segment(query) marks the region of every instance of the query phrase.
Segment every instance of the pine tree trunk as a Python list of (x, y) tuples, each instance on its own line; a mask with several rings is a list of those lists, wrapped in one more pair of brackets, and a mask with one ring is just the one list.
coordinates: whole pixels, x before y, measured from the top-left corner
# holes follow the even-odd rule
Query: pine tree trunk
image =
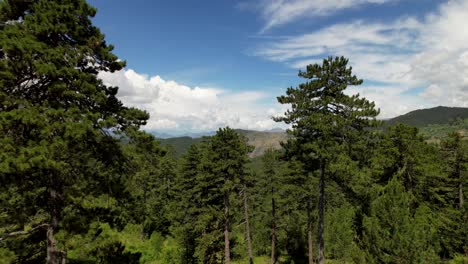
[(461, 165), (463, 161), (461, 157), (457, 155), (456, 159), (455, 170), (455, 178), (457, 178), (458, 182), (458, 189), (459, 209), (462, 210), (463, 210), (464, 203), (463, 188), (462, 170)]
[(143, 241), (146, 235), (144, 227), (144, 222), (143, 220), (141, 224), (140, 235), (140, 239)]
[(319, 223), (318, 230), (318, 235), (319, 255), (319, 264), (325, 264), (324, 247), (324, 203), (325, 173), (325, 165), (323, 160), (321, 160), (320, 165), (320, 171), (319, 192), (319, 200), (318, 225)]
[(59, 264), (61, 263), (60, 258), (61, 260), (60, 255), (61, 255), (56, 246), (56, 241), (54, 237), (55, 231), (56, 233), (56, 228), (53, 223), (50, 223), (47, 229), (47, 264)]
[(230, 227), (229, 216), (229, 192), (227, 191), (225, 191), (224, 196), (225, 210), (224, 214), (225, 218), (224, 235), (225, 245), (225, 262), (226, 264), (230, 264), (231, 263), (230, 256), (230, 246), (229, 231)]
[(307, 224), (308, 242), (308, 254), (309, 264), (313, 264), (314, 263), (313, 256), (313, 241), (312, 236), (313, 238), (312, 231), (312, 225), (311, 208), (311, 204), (310, 197), (308, 198), (307, 213)]
[(146, 235), (145, 230), (145, 223), (146, 209), (147, 191), (146, 185), (147, 185), (146, 181), (144, 182), (143, 191), (143, 218), (141, 222), (141, 227), (140, 236), (141, 240), (145, 240), (144, 239)]
[(46, 264), (65, 264), (66, 257), (64, 252), (59, 251), (57, 247), (57, 243), (54, 236), (57, 231), (60, 215), (59, 202), (59, 198), (57, 192), (54, 188), (50, 187), (49, 193), (50, 213), (51, 220), (48, 226), (46, 235), (47, 237), (47, 253)]
[(246, 230), (246, 234), (248, 251), (249, 260), (249, 264), (253, 264), (253, 254), (252, 249), (251, 236), (249, 220), (248, 207), (248, 201), (247, 192), (244, 188), (244, 209)]
[(272, 198), (272, 230), (271, 253), (271, 264), (275, 264), (276, 262), (276, 239), (277, 241), (276, 234), (276, 207), (275, 200), (276, 199)]
[(460, 175), (459, 182), (459, 209), (462, 210), (463, 210), (464, 206), (464, 201), (463, 186), (463, 182), (461, 177), (461, 173)]

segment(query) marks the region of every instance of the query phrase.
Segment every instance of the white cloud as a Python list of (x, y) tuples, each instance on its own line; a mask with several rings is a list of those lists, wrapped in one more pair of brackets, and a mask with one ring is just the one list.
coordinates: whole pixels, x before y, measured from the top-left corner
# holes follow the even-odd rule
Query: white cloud
[[(344, 24), (337, 24), (309, 33), (293, 37), (276, 42), (270, 42), (259, 48), (255, 54), (270, 60), (284, 63), (293, 68), (303, 69), (307, 64), (319, 62), (322, 58), (331, 55), (342, 55), (349, 58), (355, 73), (366, 81), (383, 84), (380, 88), (368, 87), (352, 88), (357, 92), (377, 102), (377, 106), (382, 109), (382, 117), (389, 117), (419, 108), (439, 105), (458, 106), (468, 106), (468, 26), (468, 0), (454, 0), (440, 5), (437, 11), (421, 19), (411, 17), (401, 18), (389, 23), (373, 23), (360, 20)], [(414, 93), (419, 89), (424, 89), (423, 93)]]
[(129, 69), (113, 73), (105, 72), (100, 73), (99, 76), (106, 84), (120, 87), (118, 97), (125, 105), (139, 108), (148, 111), (151, 117), (145, 128), (147, 130), (182, 134), (186, 132), (196, 132), (213, 131), (220, 127), (229, 126), (235, 128), (266, 130), (281, 126), (271, 120), (271, 116), (280, 114), (284, 110), (279, 106), (266, 104), (262, 101), (269, 96), (263, 92), (255, 91), (233, 92), (215, 88), (190, 87), (171, 81), (164, 80), (158, 76), (146, 76)]
[(402, 96), (401, 93), (408, 92), (406, 88), (395, 86), (365, 86), (363, 87), (351, 87), (345, 92), (348, 94), (354, 94), (359, 93), (363, 97), (367, 98), (375, 102), (377, 108), (381, 108), (380, 118), (385, 119), (394, 117), (408, 112), (416, 109), (430, 107), (431, 105), (425, 100), (419, 96), (415, 95), (410, 95)]
[(318, 62), (325, 56), (335, 54), (351, 57), (351, 62), (358, 66), (360, 73), (364, 78), (373, 80), (400, 81), (410, 69), (405, 63), (408, 54), (412, 54), (422, 47), (411, 36), (418, 35), (418, 23), (411, 19), (407, 19), (390, 24), (367, 24), (362, 21), (357, 21), (347, 24), (339, 24), (327, 27), (317, 31), (274, 43), (270, 43), (257, 51), (256, 55), (262, 56), (274, 61), (284, 62), (295, 68), (304, 68), (307, 64)]
[(288, 23), (307, 16), (327, 16), (341, 10), (355, 8), (365, 4), (380, 4), (398, 0), (262, 0), (257, 5), (250, 3), (244, 3), (240, 6), (247, 7), (254, 7), (255, 9), (259, 9), (263, 17), (266, 21), (263, 31), (273, 28), (273, 27)]

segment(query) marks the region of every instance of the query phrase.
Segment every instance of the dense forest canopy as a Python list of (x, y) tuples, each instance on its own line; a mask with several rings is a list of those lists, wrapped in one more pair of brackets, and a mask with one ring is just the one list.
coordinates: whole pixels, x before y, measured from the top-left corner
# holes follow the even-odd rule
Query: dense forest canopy
[[(465, 134), (455, 131), (437, 130), (445, 136), (436, 141), (427, 141), (416, 127), (403, 124), (384, 124), (376, 119), (379, 112), (374, 103), (361, 96), (344, 93), (349, 87), (362, 84), (344, 57), (327, 57), (322, 62), (307, 66), (299, 75), (304, 82), (278, 97), (278, 102), (290, 106), (284, 115), (274, 120), (292, 125), (279, 148), (263, 149), (252, 158), (254, 147), (249, 145), (247, 137), (232, 128), (220, 128), (213, 136), (197, 139), (182, 156), (170, 145), (163, 145), (152, 135), (142, 130), (149, 116), (145, 111), (125, 106), (117, 97), (119, 88), (107, 86), (96, 76), (100, 72), (115, 72), (126, 65), (112, 53), (113, 46), (106, 43), (104, 36), (91, 20), (97, 11), (83, 0), (0, 0), (0, 263), (334, 263), (466, 263), (468, 259), (468, 218), (466, 198), (468, 182), (468, 141)], [(443, 123), (440, 113), (427, 116)], [(459, 119), (447, 121), (463, 126), (465, 121)]]

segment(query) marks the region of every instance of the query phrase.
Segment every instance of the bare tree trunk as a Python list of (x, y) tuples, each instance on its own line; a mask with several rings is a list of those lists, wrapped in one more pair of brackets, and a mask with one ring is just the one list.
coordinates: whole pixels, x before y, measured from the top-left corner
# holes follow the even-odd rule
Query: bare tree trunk
[(276, 262), (276, 239), (277, 241), (276, 234), (276, 207), (275, 200), (276, 199), (272, 198), (272, 226), (271, 235), (272, 239), (271, 244), (271, 264), (275, 264)]
[(106, 196), (107, 196), (106, 207), (107, 209), (110, 208), (110, 200), (111, 188), (109, 183), (107, 183), (108, 187), (108, 190)]
[(462, 210), (463, 210), (464, 206), (464, 201), (463, 186), (463, 182), (461, 177), (461, 173), (459, 179), (459, 209)]
[(463, 210), (464, 202), (463, 187), (462, 170), (461, 166), (463, 162), (463, 161), (462, 157), (457, 154), (455, 168), (455, 175), (454, 175), (458, 180), (458, 189), (459, 209), (462, 210)]
[(230, 256), (230, 246), (229, 231), (230, 227), (229, 216), (229, 205), (230, 207), (229, 200), (229, 192), (227, 191), (225, 191), (224, 196), (225, 210), (224, 214), (225, 218), (224, 235), (225, 245), (225, 262), (226, 264), (230, 264), (231, 263)]
[(145, 180), (143, 188), (143, 219), (141, 222), (141, 229), (140, 236), (141, 240), (144, 240), (145, 236), (146, 236), (144, 224), (145, 224), (146, 210), (147, 191), (147, 187), (146, 189), (147, 184)]
[(319, 264), (325, 264), (324, 247), (324, 203), (325, 173), (325, 165), (323, 160), (321, 160), (320, 163), (320, 171), (319, 192), (319, 202), (318, 225), (319, 223), (318, 230), (318, 235), (319, 255)]
[(308, 242), (308, 254), (309, 264), (313, 264), (314, 263), (313, 256), (313, 242), (312, 227), (311, 208), (311, 201), (309, 196), (308, 200), (307, 209), (307, 224)]
[(249, 264), (253, 264), (253, 254), (252, 249), (251, 236), (249, 220), (248, 207), (248, 200), (246, 188), (244, 186), (244, 209), (245, 219), (246, 233), (248, 252), (249, 260)]
[(49, 192), (50, 214), (51, 220), (47, 228), (47, 256), (46, 260), (47, 264), (64, 264), (66, 257), (66, 253), (58, 250), (54, 236), (57, 231), (60, 215), (60, 205), (58, 194), (55, 188), (50, 188)]

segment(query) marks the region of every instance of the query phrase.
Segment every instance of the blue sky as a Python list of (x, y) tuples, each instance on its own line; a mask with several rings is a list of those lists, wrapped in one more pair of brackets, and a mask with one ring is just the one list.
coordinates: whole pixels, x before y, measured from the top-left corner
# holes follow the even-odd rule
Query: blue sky
[(468, 73), (468, 17), (468, 1), (416, 0), (296, 0), (222, 1), (218, 0), (192, 1), (110, 1), (94, 0), (89, 2), (99, 9), (94, 21), (106, 36), (107, 42), (115, 45), (115, 54), (128, 62), (125, 70), (114, 74), (104, 73), (99, 76), (107, 83), (121, 87), (120, 98), (124, 103), (147, 110), (153, 116), (145, 129), (164, 133), (181, 134), (189, 132), (211, 131), (221, 126), (262, 130), (283, 126), (272, 122), (271, 116), (281, 114), (287, 108), (276, 103), (275, 97), (283, 93), (288, 86), (294, 86), (303, 81), (297, 77), (297, 71), (330, 55), (343, 55), (349, 58), (355, 73), (366, 81), (362, 87), (350, 87), (349, 93), (358, 93), (376, 102), (381, 111), (381, 118), (387, 118), (419, 108), (441, 105), (468, 106)]

